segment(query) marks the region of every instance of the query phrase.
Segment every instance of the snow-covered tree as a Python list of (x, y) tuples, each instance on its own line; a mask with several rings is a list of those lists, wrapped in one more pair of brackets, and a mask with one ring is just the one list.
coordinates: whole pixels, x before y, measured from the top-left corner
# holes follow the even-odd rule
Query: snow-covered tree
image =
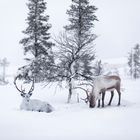
[(97, 60), (94, 66), (94, 75), (96, 76), (100, 76), (103, 72), (103, 66), (101, 60), (98, 61)]
[(67, 10), (67, 13), (69, 17), (69, 23), (68, 25), (64, 27), (65, 31), (65, 33), (61, 35), (57, 41), (56, 40), (59, 52), (58, 54), (59, 60), (59, 65), (62, 69), (59, 71), (62, 78), (66, 78), (68, 82), (69, 88), (69, 94), (68, 101), (69, 103), (72, 93), (72, 89), (74, 86), (74, 79), (76, 79), (82, 76), (82, 77), (87, 79), (91, 77), (88, 77), (93, 75), (92, 70), (92, 63), (95, 58), (94, 46), (93, 41), (95, 40), (96, 36), (93, 32), (94, 25), (94, 21), (97, 21), (97, 17), (95, 15), (95, 11), (98, 9), (94, 6), (89, 4), (89, 0), (72, 0), (72, 3), (69, 10)]
[[(28, 25), (26, 29), (22, 32), (26, 35), (25, 36), (20, 42), (24, 47), (24, 53), (27, 54), (28, 54), (28, 58), (25, 60), (28, 60), (29, 66), (24, 66), (25, 71), (30, 71), (30, 74), (34, 77), (37, 82), (44, 79), (45, 78), (43, 73), (41, 72), (48, 71), (49, 70), (54, 62), (53, 57), (52, 50), (52, 46), (54, 45), (50, 40), (50, 33), (48, 32), (51, 27), (52, 26), (48, 23), (49, 17), (45, 12), (46, 10), (46, 2), (43, 0), (27, 0), (29, 1), (27, 5), (29, 10), (28, 16), (26, 20)], [(49, 73), (45, 74), (45, 75), (49, 75), (47, 74)]]
[(129, 72), (132, 78), (133, 78), (133, 61), (134, 63), (133, 58), (133, 50), (132, 52), (133, 48), (131, 51), (131, 52), (128, 53), (128, 60)]
[(4, 59), (0, 60), (0, 66), (2, 70), (2, 76), (0, 78), (1, 83), (4, 84), (8, 83), (6, 80), (6, 67), (8, 67), (9, 63), (7, 60), (7, 58), (2, 58)]
[(140, 45), (138, 44), (136, 44), (134, 48), (133, 47), (130, 53), (129, 52), (128, 61), (128, 65), (130, 68), (130, 73), (132, 77), (136, 79), (139, 78), (140, 78)]

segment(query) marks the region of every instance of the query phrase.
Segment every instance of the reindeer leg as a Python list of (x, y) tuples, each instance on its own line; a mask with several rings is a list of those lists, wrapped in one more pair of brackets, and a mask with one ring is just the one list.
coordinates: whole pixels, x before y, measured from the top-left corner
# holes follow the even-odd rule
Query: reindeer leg
[(111, 91), (111, 96), (110, 100), (108, 104), (110, 106), (114, 95), (114, 91)]
[(119, 90), (118, 93), (119, 97), (118, 106), (120, 105), (121, 97), (121, 92)]
[[(100, 97), (98, 100), (98, 106), (97, 106), (99, 109), (100, 105)], [(102, 93), (102, 92), (99, 93), (101, 97)]]
[(102, 107), (104, 107), (104, 102), (105, 96), (105, 92), (102, 92)]
[(117, 87), (117, 91), (119, 96), (118, 107), (120, 104), (121, 100), (121, 96), (120, 87), (120, 83), (118, 83)]
[(99, 109), (100, 105), (100, 99), (98, 99), (98, 106), (97, 106)]

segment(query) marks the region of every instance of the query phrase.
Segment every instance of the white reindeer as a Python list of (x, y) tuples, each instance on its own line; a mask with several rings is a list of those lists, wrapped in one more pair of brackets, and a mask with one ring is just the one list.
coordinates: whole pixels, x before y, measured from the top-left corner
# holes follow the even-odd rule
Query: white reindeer
[(23, 96), (22, 104), (21, 102), (20, 108), (21, 110), (36, 111), (41, 112), (45, 112), (49, 113), (53, 111), (53, 107), (49, 104), (46, 102), (45, 102), (38, 100), (34, 99), (30, 99), (31, 96), (34, 89), (34, 80), (32, 80), (32, 84), (30, 89), (29, 92), (26, 93), (24, 88), (24, 90), (23, 90), (21, 85), (21, 89), (19, 89), (16, 82), (19, 77), (20, 76), (17, 76), (14, 81), (14, 84), (16, 88), (21, 94), (22, 98)]
[(117, 91), (119, 96), (118, 105), (120, 105), (121, 99), (121, 91), (120, 93), (121, 80), (119, 76), (118, 76), (112, 75), (114, 76), (107, 76), (97, 77), (94, 81), (94, 83), (93, 88), (91, 93), (90, 91), (90, 94), (88, 98), (89, 98), (89, 106), (90, 108), (94, 108), (96, 104), (96, 100), (98, 100), (98, 107), (100, 107), (101, 94), (102, 96), (102, 107), (104, 107), (104, 102), (105, 92), (107, 91), (111, 91), (111, 97), (109, 103), (109, 105), (111, 105), (112, 99), (114, 95), (114, 90), (116, 90)]

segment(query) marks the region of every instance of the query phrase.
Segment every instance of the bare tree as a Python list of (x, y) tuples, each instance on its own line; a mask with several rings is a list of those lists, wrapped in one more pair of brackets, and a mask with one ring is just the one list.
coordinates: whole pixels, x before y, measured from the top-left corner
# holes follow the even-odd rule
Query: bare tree
[(92, 65), (93, 61), (95, 58), (95, 54), (93, 41), (96, 39), (96, 35), (93, 32), (94, 25), (93, 22), (98, 20), (97, 19), (97, 18), (94, 14), (97, 9), (96, 7), (89, 4), (89, 0), (72, 0), (72, 3), (69, 10), (67, 10), (67, 13), (69, 17), (69, 23), (68, 25), (64, 27), (65, 31), (65, 32), (60, 35), (58, 39), (56, 39), (56, 43), (58, 51), (57, 55), (59, 62), (58, 64), (60, 68), (59, 71), (59, 75), (61, 75), (61, 77), (67, 81), (69, 88), (68, 102), (70, 102), (73, 86), (74, 88), (74, 80), (80, 78), (84, 78), (88, 79), (89, 78), (93, 75), (92, 71), (93, 67)]

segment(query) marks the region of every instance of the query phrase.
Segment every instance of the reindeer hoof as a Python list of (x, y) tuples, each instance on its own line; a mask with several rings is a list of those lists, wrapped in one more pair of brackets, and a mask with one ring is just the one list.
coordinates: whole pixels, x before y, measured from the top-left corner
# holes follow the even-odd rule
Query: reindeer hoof
[(89, 105), (89, 108), (94, 108), (96, 106), (94, 105)]

